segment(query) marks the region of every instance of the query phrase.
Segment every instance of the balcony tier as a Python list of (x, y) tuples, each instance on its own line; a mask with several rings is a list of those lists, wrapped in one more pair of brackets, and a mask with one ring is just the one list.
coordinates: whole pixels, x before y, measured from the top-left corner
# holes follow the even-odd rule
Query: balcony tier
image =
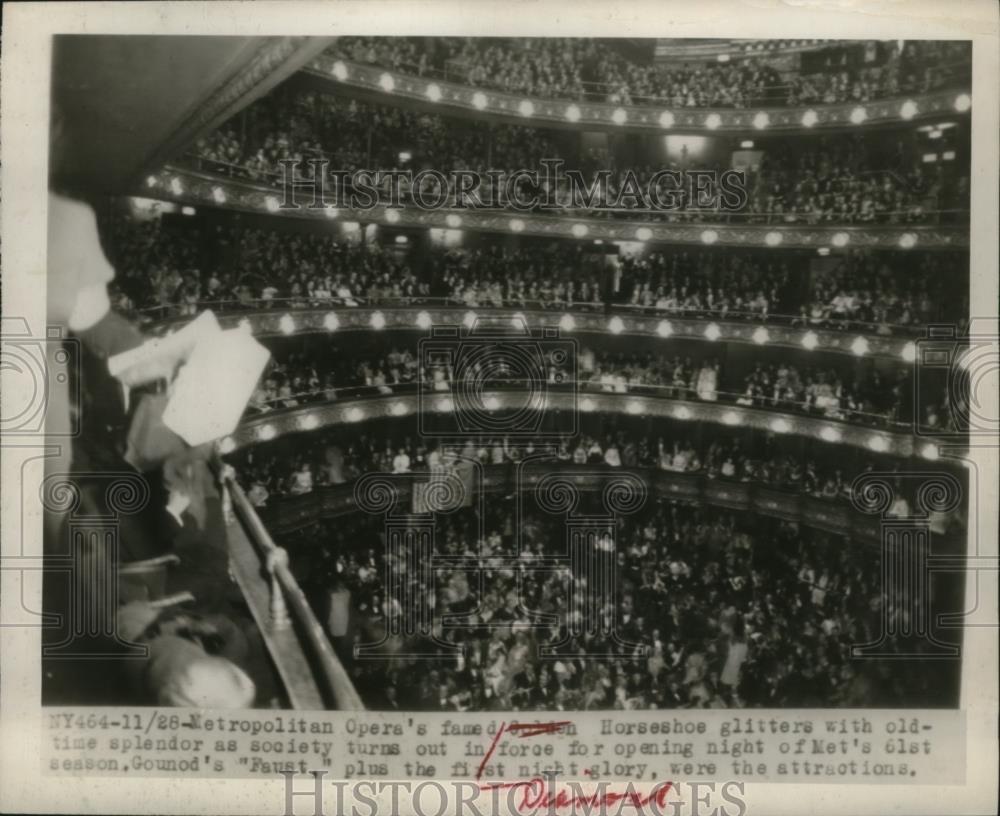
[(328, 90), (372, 99), (381, 104), (419, 105), (436, 112), (502, 120), (513, 124), (586, 129), (623, 129), (664, 133), (775, 133), (790, 133), (878, 127), (967, 112), (972, 104), (968, 87), (866, 102), (794, 107), (766, 107), (742, 109), (672, 107), (665, 103), (657, 107), (539, 98), (411, 75), (342, 59), (323, 53), (302, 70), (309, 78), (326, 85)]
[[(766, 215), (732, 214), (729, 219), (762, 219), (755, 223), (721, 223), (710, 221), (685, 221), (667, 222), (544, 215), (511, 211), (425, 210), (416, 207), (357, 209), (311, 206), (317, 194), (323, 199), (322, 186), (301, 185), (286, 196), (282, 189), (175, 166), (169, 166), (150, 176), (132, 193), (139, 196), (194, 206), (203, 206), (262, 214), (355, 224), (375, 224), (393, 228), (465, 229), (556, 238), (686, 245), (722, 245), (726, 246), (838, 250), (846, 248), (881, 249), (952, 249), (969, 247), (968, 225), (884, 224), (861, 226), (766, 223)], [(327, 194), (333, 196), (332, 185)]]

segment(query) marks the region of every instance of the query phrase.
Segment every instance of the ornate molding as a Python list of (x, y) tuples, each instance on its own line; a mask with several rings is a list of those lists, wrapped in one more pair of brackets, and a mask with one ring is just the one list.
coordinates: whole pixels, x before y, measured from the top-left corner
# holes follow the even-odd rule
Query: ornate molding
[[(804, 132), (894, 124), (942, 115), (957, 115), (967, 112), (970, 92), (964, 88), (868, 102), (794, 107), (767, 107), (743, 109), (675, 108), (665, 103), (662, 107), (625, 105), (581, 101), (544, 99), (405, 74), (378, 66), (363, 65), (321, 53), (304, 71), (312, 77), (322, 80), (342, 93), (359, 92), (378, 95), (381, 104), (392, 104), (395, 98), (421, 104), (434, 111), (450, 113), (463, 112), (479, 117), (488, 116), (523, 125), (527, 123), (588, 128), (643, 130), (659, 133), (691, 133)], [(854, 111), (858, 109), (864, 110), (863, 118)]]
[(524, 213), (445, 210), (426, 211), (413, 207), (359, 210), (312, 207), (313, 191), (299, 187), (294, 192), (295, 207), (282, 208), (283, 192), (278, 189), (169, 165), (150, 175), (135, 190), (135, 195), (185, 204), (339, 223), (375, 224), (393, 227), (453, 229), (457, 225), (462, 229), (571, 239), (701, 245), (712, 244), (779, 249), (786, 248), (949, 249), (969, 247), (969, 226), (889, 225), (872, 227), (753, 224), (679, 223), (553, 216)]

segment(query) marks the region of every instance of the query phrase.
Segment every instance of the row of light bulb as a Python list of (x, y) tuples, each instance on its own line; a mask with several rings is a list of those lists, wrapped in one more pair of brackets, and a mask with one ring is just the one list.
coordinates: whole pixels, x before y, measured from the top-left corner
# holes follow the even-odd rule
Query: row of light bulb
[[(859, 335), (851, 342), (850, 349), (857, 357), (865, 356), (870, 350), (870, 344), (865, 336)], [(294, 334), (298, 327), (293, 315), (285, 314), (279, 320), (279, 329), (286, 335)], [(614, 315), (608, 322), (607, 331), (615, 336), (623, 333), (627, 328), (623, 318)], [(799, 341), (804, 348), (811, 351), (819, 346), (819, 336), (813, 331), (806, 331)], [(433, 320), (429, 312), (420, 310), (414, 321), (415, 326), (423, 330), (429, 330), (433, 325)], [(713, 342), (722, 338), (722, 331), (718, 323), (710, 322), (703, 331), (703, 337)], [(756, 345), (765, 345), (771, 340), (767, 327), (759, 326), (753, 331), (751, 338)], [(374, 310), (369, 319), (369, 326), (377, 331), (386, 328), (387, 321), (383, 312)], [(901, 347), (900, 355), (905, 362), (916, 361), (916, 344), (910, 340)], [(332, 332), (340, 328), (340, 320), (335, 312), (328, 312), (323, 319), (323, 328)], [(670, 320), (663, 319), (657, 323), (656, 332), (661, 338), (667, 338), (675, 334)], [(558, 324), (561, 331), (570, 332), (576, 330), (576, 318), (567, 312), (560, 319)], [(511, 325), (517, 329), (527, 329), (528, 322), (523, 313), (517, 312), (511, 318)], [(477, 314), (470, 310), (463, 317), (463, 325), (470, 329), (476, 324)], [(240, 324), (243, 328), (251, 328), (245, 317)]]
[[(913, 100), (906, 100), (899, 106), (898, 115), (905, 120), (910, 120), (920, 112), (918, 104)], [(385, 72), (379, 76), (378, 85), (385, 93), (393, 93), (397, 83), (391, 73)], [(424, 88), (424, 95), (432, 102), (440, 102), (444, 95), (439, 84), (431, 82)], [(953, 108), (961, 114), (971, 109), (971, 97), (966, 93), (961, 93), (953, 101)], [(863, 106), (855, 106), (849, 115), (851, 124), (860, 125), (868, 119), (868, 110)], [(759, 111), (754, 116), (752, 122), (755, 129), (764, 130), (771, 124), (769, 112)], [(529, 118), (535, 114), (535, 103), (529, 99), (523, 99), (518, 104), (518, 112), (522, 117)], [(800, 121), (804, 127), (811, 128), (819, 122), (819, 114), (812, 108), (803, 113)], [(574, 103), (565, 108), (564, 116), (567, 121), (574, 123), (582, 118), (581, 108)], [(659, 115), (658, 122), (663, 129), (673, 128), (677, 119), (672, 111), (664, 111)], [(333, 74), (339, 81), (345, 81), (349, 75), (348, 67), (341, 61), (336, 61), (331, 69)], [(705, 117), (703, 124), (706, 129), (715, 130), (722, 124), (721, 115), (713, 112)], [(482, 110), (488, 106), (489, 100), (483, 92), (477, 91), (472, 94), (471, 101), (475, 108)], [(619, 106), (611, 113), (611, 121), (618, 125), (624, 125), (628, 120), (628, 112)]]
[[(917, 234), (908, 231), (900, 236), (897, 244), (904, 249), (913, 248), (917, 242)], [(831, 246), (838, 248), (846, 247), (850, 241), (850, 233), (841, 231), (834, 234), (831, 239)], [(780, 231), (770, 231), (765, 236), (765, 245), (773, 247), (782, 245), (784, 236)], [(709, 245), (716, 243), (720, 235), (715, 229), (704, 229), (700, 236), (703, 243)], [(635, 239), (642, 242), (651, 240), (653, 236), (652, 229), (644, 226), (636, 228)], [(581, 222), (571, 226), (571, 234), (577, 238), (583, 238), (589, 233), (589, 227)], [(452, 229), (457, 229), (463, 224), (462, 219), (458, 214), (451, 213), (445, 216), (445, 224)], [(280, 202), (276, 196), (267, 195), (264, 202), (266, 210), (273, 213), (280, 209)], [(218, 204), (225, 204), (227, 199), (225, 191), (221, 186), (213, 186), (212, 191), (213, 200)], [(184, 194), (183, 183), (179, 177), (175, 176), (170, 179), (170, 186), (173, 193), (179, 196)], [(400, 212), (395, 209), (386, 209), (385, 218), (388, 223), (395, 224), (401, 220)], [(522, 232), (526, 226), (522, 219), (510, 219), (508, 225), (511, 232)], [(327, 206), (324, 211), (327, 217), (333, 219), (338, 217), (339, 212), (335, 207)], [(147, 186), (151, 187), (156, 186), (157, 180), (154, 175), (147, 178)]]
[[(871, 434), (865, 442), (867, 448), (879, 454), (889, 451), (889, 439), (883, 434)], [(720, 417), (721, 423), (732, 427), (745, 425), (748, 417), (743, 411), (727, 410)], [(775, 417), (769, 421), (768, 428), (775, 433), (786, 434), (796, 429), (794, 423), (785, 417)], [(318, 413), (310, 412), (299, 416), (297, 420), (298, 429), (304, 431), (316, 430), (320, 425)], [(818, 432), (818, 437), (828, 443), (839, 443), (844, 439), (840, 429), (825, 424)], [(359, 406), (352, 406), (344, 410), (343, 417), (347, 422), (356, 423), (365, 420), (368, 414)], [(277, 429), (273, 424), (267, 423), (256, 428), (257, 441), (270, 441), (277, 437)], [(920, 456), (932, 461), (939, 459), (939, 448), (934, 443), (925, 443), (920, 449)], [(449, 397), (442, 397), (434, 402), (434, 410), (445, 413), (454, 411), (454, 401)], [(677, 405), (671, 412), (673, 418), (686, 421), (694, 417), (691, 409), (685, 405)], [(625, 406), (626, 414), (641, 415), (646, 411), (646, 403), (631, 399)], [(410, 406), (405, 401), (395, 401), (390, 408), (390, 413), (397, 417), (405, 416), (411, 411)], [(237, 446), (232, 436), (220, 440), (219, 451), (224, 454), (232, 452)], [(597, 403), (591, 397), (584, 397), (579, 404), (580, 410), (590, 413), (598, 409)], [(493, 412), (501, 407), (501, 401), (496, 395), (490, 395), (484, 399), (484, 407)]]

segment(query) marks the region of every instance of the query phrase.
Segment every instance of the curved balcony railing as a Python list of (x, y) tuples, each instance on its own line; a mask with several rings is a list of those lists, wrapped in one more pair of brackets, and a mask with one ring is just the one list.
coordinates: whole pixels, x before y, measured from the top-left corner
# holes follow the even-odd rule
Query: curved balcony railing
[[(887, 414), (845, 409), (818, 410), (809, 402), (748, 396), (744, 393), (713, 390), (707, 396), (696, 396), (694, 388), (686, 385), (649, 383), (606, 383), (594, 379), (577, 381), (561, 378), (539, 386), (550, 393), (567, 392), (587, 400), (593, 394), (614, 394), (618, 396), (646, 397), (752, 408), (778, 414), (791, 413), (800, 416), (901, 433), (913, 427), (913, 422), (895, 421)], [(245, 418), (268, 414), (272, 411), (330, 402), (388, 396), (417, 396), (433, 405), (436, 400), (449, 398), (459, 391), (451, 379), (442, 379), (439, 385), (429, 378), (419, 381), (348, 385), (335, 388), (331, 400), (331, 389), (320, 389), (295, 392), (249, 405)], [(492, 378), (487, 382), (477, 382), (484, 395), (496, 395), (505, 391), (526, 391), (524, 380)], [(640, 414), (636, 404), (626, 405), (625, 413)], [(482, 409), (470, 401), (466, 403), (470, 409)], [(582, 410), (594, 411), (590, 401)], [(782, 432), (788, 432), (784, 425), (778, 425)]]
[(170, 164), (147, 178), (134, 194), (194, 206), (222, 207), (240, 211), (337, 222), (345, 225), (374, 224), (397, 228), (467, 229), (569, 239), (672, 244), (727, 245), (776, 249), (783, 248), (837, 249), (852, 248), (883, 249), (947, 249), (969, 246), (968, 225), (945, 223), (968, 218), (964, 210), (945, 210), (932, 214), (944, 224), (907, 223), (910, 212), (886, 213), (891, 223), (856, 225), (809, 223), (805, 217), (796, 222), (794, 214), (784, 214), (773, 223), (762, 213), (698, 213), (698, 221), (679, 213), (663, 213), (665, 221), (621, 218), (596, 218), (591, 215), (558, 216), (510, 211), (423, 209), (417, 207), (356, 209), (312, 205), (332, 195), (332, 186), (327, 190), (324, 182), (301, 181), (292, 189), (279, 189), (270, 184), (233, 178)]
[[(474, 86), (467, 82), (468, 75), (474, 64), (462, 61), (461, 57), (453, 57), (446, 60), (441, 67), (433, 65), (422, 65), (402, 59), (383, 59), (359, 61), (349, 53), (339, 51), (336, 46), (324, 54), (332, 60), (344, 63), (346, 70), (353, 64), (371, 68), (380, 68), (385, 71), (427, 81), (440, 80), (485, 91), (494, 90), (491, 86), (483, 84)], [(685, 65), (695, 60), (716, 59), (718, 54), (725, 53), (735, 59), (748, 59), (759, 58), (760, 54), (741, 53), (743, 46), (711, 45), (694, 46), (686, 49), (672, 45), (669, 56)], [(593, 101), (597, 102), (606, 101), (611, 94), (619, 90), (620, 86), (585, 80), (579, 82), (581, 93), (555, 92), (546, 96), (546, 99), (566, 102)], [(778, 95), (785, 95), (795, 87), (793, 83), (783, 82), (758, 86), (761, 100), (774, 99)], [(661, 106), (666, 103), (660, 97), (629, 93), (640, 107)], [(948, 66), (943, 70), (962, 68), (968, 69), (969, 63), (965, 61)], [(809, 47), (797, 47), (786, 51), (806, 51)], [(747, 105), (733, 106), (728, 109), (746, 109)], [(658, 63), (665, 64), (667, 55), (662, 55)], [(817, 44), (811, 48), (823, 47)], [(529, 94), (528, 98), (537, 98)]]
[[(675, 501), (695, 502), (728, 509), (754, 512), (803, 524), (840, 535), (876, 542), (881, 540), (881, 519), (861, 512), (845, 498), (828, 499), (737, 480), (710, 477), (703, 473), (683, 473), (663, 470), (630, 468), (626, 470), (641, 474), (651, 494)], [(260, 509), (262, 516), (277, 535), (285, 535), (324, 518), (332, 518), (359, 511), (353, 482), (332, 487), (320, 488), (302, 495), (281, 497)], [(602, 465), (577, 465), (570, 463), (548, 461), (525, 465), (520, 489), (532, 489), (541, 478), (558, 472), (573, 477), (574, 486), (583, 491), (602, 490), (606, 485), (606, 478), (623, 469)], [(511, 487), (511, 467), (507, 465), (487, 465), (482, 467), (482, 477), (477, 489), (490, 493), (508, 493)], [(400, 479), (396, 487), (399, 501), (406, 502), (412, 491), (413, 479)], [(385, 474), (385, 478), (393, 480), (392, 474)]]
[(526, 329), (559, 329), (564, 336), (579, 334), (607, 334), (770, 346), (872, 358), (911, 364), (917, 359), (916, 341), (923, 335), (917, 327), (899, 326), (887, 327), (892, 334), (881, 333), (872, 324), (833, 320), (839, 329), (824, 328), (800, 316), (722, 312), (703, 310), (668, 311), (617, 304), (608, 315), (603, 304), (514, 304), (505, 309), (459, 305), (447, 299), (423, 298), (342, 298), (336, 297), (201, 301), (185, 305), (141, 309), (137, 316), (149, 322), (148, 331), (164, 332), (186, 322), (203, 309), (212, 309), (224, 327), (231, 328), (245, 322), (257, 337), (349, 331), (427, 331), (435, 327), (468, 325), (478, 319), (518, 319)]
[(231, 568), (271, 656), (293, 708), (309, 710), (335, 709), (342, 710), (362, 710), (365, 706), (290, 570), (286, 550), (276, 546), (267, 529), (228, 468), (223, 468), (223, 481), (226, 491), (228, 549)]
[[(929, 459), (938, 459), (939, 451), (934, 443), (914, 433), (911, 425), (896, 424), (888, 428), (872, 428), (839, 419), (825, 418), (744, 405), (678, 398), (666, 395), (672, 388), (645, 387), (642, 392), (614, 393), (584, 385), (565, 384), (544, 389), (544, 411), (574, 417), (580, 414), (619, 414), (687, 422), (700, 422), (818, 440), (824, 443), (845, 445), (892, 456), (909, 457), (919, 454)], [(517, 389), (489, 391), (475, 397), (466, 397), (460, 392), (422, 390), (416, 386), (415, 393), (387, 393), (299, 405), (245, 416), (236, 431), (221, 442), (223, 452), (227, 453), (289, 434), (305, 432), (338, 425), (350, 426), (369, 421), (413, 416), (426, 412), (447, 417), (466, 410), (477, 414), (520, 410), (539, 398), (538, 390)]]
[[(967, 60), (959, 60), (935, 66), (944, 79), (934, 88), (925, 88), (920, 80), (903, 81), (890, 93), (875, 93), (868, 99), (858, 102), (813, 102), (782, 106), (781, 100), (800, 87), (799, 83), (786, 81), (754, 86), (753, 96), (739, 104), (721, 107), (686, 104), (679, 106), (660, 96), (628, 92), (634, 107), (659, 109), (670, 105), (673, 109), (702, 111), (723, 110), (758, 110), (777, 107), (804, 110), (813, 105), (822, 105), (825, 109), (836, 104), (864, 104), (885, 99), (905, 99), (925, 96), (931, 92), (967, 86), (972, 64)], [(404, 62), (392, 66), (381, 64), (368, 64), (367, 68), (381, 65), (382, 69), (424, 80), (442, 79), (460, 85), (468, 85), (467, 78), (474, 65), (455, 58), (447, 61), (444, 69), (434, 68), (420, 70), (420, 66)], [(567, 103), (585, 101), (612, 104), (611, 100), (621, 91), (621, 85), (582, 80), (580, 86), (582, 90), (580, 94), (554, 93), (547, 95), (546, 99)], [(705, 59), (704, 55), (680, 57), (677, 61), (688, 65), (691, 60)], [(717, 47), (706, 54), (713, 57), (721, 53), (728, 54), (726, 48)], [(815, 78), (816, 74), (801, 74), (802, 79)], [(491, 91), (489, 85), (478, 85), (479, 90)], [(747, 54), (745, 58), (759, 57), (759, 54)], [(529, 94), (527, 98), (537, 98)]]
[[(710, 209), (666, 211), (652, 215), (651, 220), (670, 223), (741, 224), (760, 226), (802, 225), (819, 226), (826, 224), (874, 227), (920, 224), (928, 225), (961, 223), (968, 220), (968, 211), (956, 208), (937, 208), (926, 206), (926, 199), (910, 204), (908, 209), (862, 213), (849, 217), (818, 211), (800, 211), (764, 212), (749, 208), (739, 211), (727, 211), (720, 208)], [(187, 153), (178, 160), (197, 171), (232, 179), (239, 179), (283, 190), (286, 179), (278, 170), (262, 170), (193, 153)], [(561, 210), (566, 216), (578, 219), (613, 218), (636, 220), (650, 211), (604, 207), (591, 210), (567, 208)], [(434, 198), (436, 189), (427, 181), (420, 187), (414, 187), (409, 178), (400, 178), (399, 195), (401, 206), (416, 207), (416, 193)], [(490, 179), (484, 179), (480, 192), (484, 201), (509, 201), (509, 196), (505, 193), (508, 174), (502, 174), (495, 187)], [(299, 171), (310, 169), (305, 162), (314, 159), (325, 160), (329, 169), (336, 169), (336, 163), (333, 155), (320, 150), (313, 150), (306, 153)], [(889, 179), (901, 187), (906, 184), (898, 174), (889, 170), (858, 172), (859, 177)], [(294, 182), (312, 187), (312, 180), (307, 176), (293, 174)], [(346, 197), (355, 190), (349, 178), (343, 185), (341, 195)], [(442, 209), (454, 209), (459, 202), (453, 194)], [(391, 200), (385, 191), (381, 199), (385, 204)], [(333, 187), (327, 186), (325, 190), (329, 193)], [(512, 212), (516, 209), (506, 205)]]
[(303, 70), (306, 74), (344, 92), (376, 96), (382, 104), (394, 100), (446, 112), (503, 119), (522, 125), (640, 130), (675, 133), (750, 132), (797, 132), (878, 126), (968, 112), (972, 104), (968, 86), (858, 103), (820, 104), (799, 107), (767, 106), (740, 109), (675, 107), (661, 100), (649, 99), (640, 105), (620, 105), (601, 101), (541, 98), (464, 84), (435, 77), (422, 77), (378, 66), (357, 63), (323, 53)]

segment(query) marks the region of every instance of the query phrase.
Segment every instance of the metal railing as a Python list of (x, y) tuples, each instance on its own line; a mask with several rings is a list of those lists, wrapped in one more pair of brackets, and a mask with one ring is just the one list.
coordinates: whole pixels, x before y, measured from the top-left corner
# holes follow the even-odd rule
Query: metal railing
[[(239, 558), (240, 552), (234, 554), (234, 570), (282, 678), (294, 708), (313, 708), (328, 698), (338, 710), (364, 710), (364, 705), (343, 665), (335, 653), (324, 631), (290, 569), (287, 551), (276, 545), (237, 481), (231, 467), (222, 467), (222, 479), (227, 498), (227, 515), (233, 514), (259, 560)], [(267, 621), (259, 608), (263, 595), (260, 585), (260, 567), (270, 583), (267, 590), (269, 613)], [(317, 697), (316, 685), (326, 693)]]

